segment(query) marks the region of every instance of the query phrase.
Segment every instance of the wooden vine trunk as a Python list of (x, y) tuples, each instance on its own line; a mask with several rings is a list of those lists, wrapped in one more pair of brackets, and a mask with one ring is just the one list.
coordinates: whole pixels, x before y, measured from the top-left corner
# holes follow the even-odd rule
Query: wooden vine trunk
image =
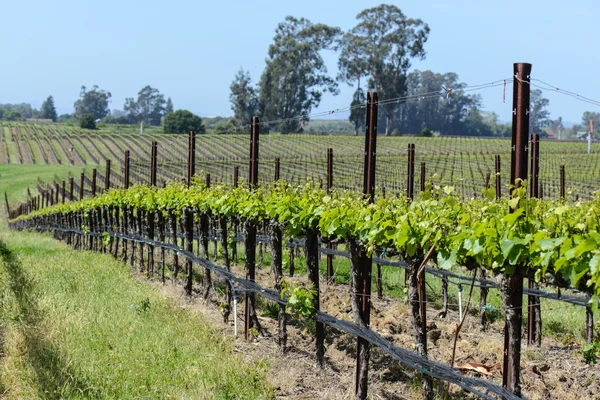
[[(281, 294), (283, 274), (282, 269), (282, 257), (283, 253), (282, 244), (282, 238), (283, 234), (281, 225), (277, 223), (273, 223), (271, 229), (271, 266), (277, 292)], [(286, 318), (285, 305), (281, 304), (278, 304), (278, 322), (279, 330), (278, 343), (281, 353), (286, 352), (287, 338)]]
[(504, 356), (504, 360), (503, 371), (506, 371), (506, 381), (502, 383), (507, 389), (517, 396), (521, 396), (520, 375), (521, 341), (523, 293), (523, 277), (518, 275), (511, 275), (500, 274), (496, 275), (498, 288), (502, 296), (503, 306), (505, 313), (505, 348), (507, 352)]
[[(135, 232), (136, 227), (134, 215), (132, 207), (128, 207), (128, 215), (130, 226), (130, 232)], [(130, 264), (133, 268), (134, 267), (136, 248), (136, 243), (135, 241), (131, 241)]]
[[(319, 254), (318, 231), (316, 228), (306, 230), (305, 241), (305, 256), (308, 272), (309, 281), (313, 285), (315, 292), (313, 298), (313, 306), (315, 313), (320, 310), (319, 269)], [(323, 323), (319, 322), (315, 320), (316, 355), (318, 364), (322, 367), (324, 359), (324, 344), (325, 332)]]
[[(244, 223), (245, 237), (245, 260), (246, 280), (255, 281), (255, 270), (256, 248), (256, 239), (257, 229), (256, 222), (248, 220)], [(246, 293), (246, 316), (246, 328), (256, 328), (260, 333), (262, 329), (259, 322), (255, 307), (255, 293)]]
[[(123, 232), (126, 236), (128, 233), (129, 228), (128, 225), (128, 212), (129, 206), (124, 206), (122, 218), (123, 229), (122, 234)], [(121, 261), (125, 263), (127, 259), (128, 245), (128, 240), (124, 239), (123, 240), (123, 244), (122, 257)]]
[[(158, 215), (158, 238), (161, 243), (165, 243), (165, 218), (163, 213), (159, 210)], [(165, 251), (164, 247), (160, 247), (161, 261), (161, 281), (165, 284), (165, 266), (166, 262), (165, 257)]]
[[(200, 212), (199, 220), (200, 222), (200, 238), (202, 245), (203, 252), (203, 256), (207, 259), (209, 259), (209, 215), (205, 212)], [(203, 297), (205, 300), (208, 298), (212, 284), (211, 273), (210, 269), (204, 269), (204, 278), (203, 282), (205, 286), (204, 289)]]
[[(348, 243), (351, 259), (351, 264), (350, 279), (352, 298), (352, 309), (354, 322), (361, 327), (368, 328), (370, 321), (370, 297), (361, 296), (366, 282), (370, 283), (369, 276), (365, 276), (365, 271), (370, 271), (371, 265), (371, 258), (367, 256), (366, 249), (364, 245), (355, 240), (349, 240)], [(358, 400), (363, 400), (367, 398), (368, 379), (368, 370), (370, 355), (370, 343), (359, 337), (357, 348), (357, 357), (355, 381), (355, 398)]]
[[(190, 209), (186, 209), (184, 212), (185, 238), (185, 251), (192, 253), (193, 251), (193, 211)], [(186, 259), (186, 279), (185, 290), (187, 295), (192, 295), (193, 275), (193, 264), (190, 259)]]
[[(178, 245), (177, 234), (177, 218), (174, 212), (171, 211), (169, 214), (170, 229), (171, 235), (171, 239), (172, 243), (176, 246)], [(173, 282), (176, 280), (179, 269), (179, 258), (176, 252), (174, 252), (173, 255), (172, 278)]]
[[(414, 338), (416, 343), (416, 350), (419, 355), (427, 358), (427, 331), (425, 285), (425, 275), (423, 271), (420, 279), (418, 275), (419, 268), (423, 260), (420, 256), (406, 259), (408, 265), (406, 270), (408, 283), (408, 299)], [(433, 399), (433, 382), (431, 376), (422, 374), (423, 384), (423, 390), (424, 398), (428, 400)]]
[[(147, 272), (148, 276), (153, 276), (154, 272), (154, 245), (148, 245), (147, 258)], [(155, 211), (147, 214), (148, 235), (148, 239), (153, 240), (155, 239)]]
[(445, 274), (442, 278), (442, 308), (439, 314), (440, 319), (441, 318), (446, 318), (448, 310), (448, 279), (446, 275)]
[[(487, 311), (487, 298), (489, 289), (482, 281), (480, 291), (480, 314), (481, 330), (486, 331), (488, 326)], [(486, 276), (484, 268), (481, 268), (481, 278), (485, 278)]]
[[(138, 210), (137, 211), (136, 215), (137, 219), (137, 228), (139, 237), (143, 237), (143, 228), (144, 214), (142, 211)], [(139, 271), (143, 273), (144, 267), (144, 245), (141, 241), (138, 245), (139, 247)]]
[[(226, 270), (231, 271), (229, 254), (228, 249), (228, 234), (227, 219), (224, 215), (219, 218), (219, 225), (221, 232), (221, 237), (220, 235), (223, 261)], [(230, 281), (226, 279), (226, 303), (223, 308), (223, 314), (224, 322), (227, 323), (231, 312), (231, 305), (233, 298), (233, 293)]]

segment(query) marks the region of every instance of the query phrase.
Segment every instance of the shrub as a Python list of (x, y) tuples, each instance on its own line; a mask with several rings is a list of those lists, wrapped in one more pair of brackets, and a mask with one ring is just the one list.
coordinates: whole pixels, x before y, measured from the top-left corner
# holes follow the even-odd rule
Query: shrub
[(80, 128), (85, 129), (96, 129), (96, 124), (93, 115), (89, 114), (85, 114), (80, 117), (79, 124)]
[(201, 118), (186, 110), (179, 110), (168, 114), (163, 119), (163, 127), (165, 133), (186, 133), (194, 130), (197, 133), (205, 133), (205, 128), (202, 122)]
[(417, 135), (415, 136), (422, 137), (433, 137), (433, 132), (428, 128), (424, 128), (421, 132), (417, 133)]

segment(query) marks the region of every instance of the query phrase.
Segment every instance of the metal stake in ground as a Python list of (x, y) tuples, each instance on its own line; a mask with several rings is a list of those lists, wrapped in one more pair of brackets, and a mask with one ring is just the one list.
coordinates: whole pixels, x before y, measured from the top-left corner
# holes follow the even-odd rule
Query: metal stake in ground
[(496, 199), (500, 199), (501, 197), (501, 160), (500, 155), (496, 155), (495, 158), (495, 181)]
[(71, 177), (69, 179), (69, 201), (73, 201), (74, 199), (74, 179), (75, 178)]
[(92, 172), (92, 177), (91, 188), (92, 196), (93, 198), (96, 194), (96, 192), (97, 186), (96, 188), (97, 180), (97, 170), (94, 168)]
[[(540, 347), (541, 343), (541, 311), (540, 298), (536, 296), (528, 295), (528, 315), (527, 344), (528, 346), (534, 344)], [(530, 196), (533, 198), (537, 198), (539, 194), (539, 134), (533, 134), (531, 141), (531, 155), (530, 190)], [(529, 278), (528, 281), (528, 285), (529, 289), (538, 289), (538, 286), (535, 281)]]
[(125, 189), (128, 189), (130, 185), (130, 152), (129, 150), (125, 150), (125, 157), (124, 164), (125, 162), (124, 181), (124, 185)]
[[(333, 149), (328, 147), (327, 152), (327, 194), (331, 191), (333, 184)], [(333, 254), (327, 254), (326, 258), (327, 260), (327, 283), (331, 285), (334, 281), (333, 258)], [(328, 243), (327, 246), (329, 249), (333, 249), (334, 247), (332, 243)]]
[(153, 140), (151, 150), (151, 166), (150, 181), (150, 185), (152, 186), (156, 186), (157, 176), (157, 142)]
[[(362, 326), (368, 327), (370, 323), (372, 257), (368, 256), (363, 244), (356, 242), (350, 244), (352, 256), (352, 268), (351, 272), (353, 284), (352, 300), (354, 312), (358, 311), (356, 323)], [(367, 98), (366, 123), (364, 166), (364, 177), (363, 194), (372, 202), (374, 197), (375, 185), (376, 155), (378, 99), (377, 92), (369, 92)], [(355, 390), (356, 399), (366, 399), (367, 395), (368, 369), (370, 347), (368, 341), (358, 337), (357, 348)]]
[(565, 199), (565, 167), (564, 165), (560, 165), (560, 197), (561, 199)]
[(193, 131), (189, 131), (188, 150), (188, 164), (187, 185), (189, 186), (191, 185), (193, 177), (195, 173), (195, 152), (196, 136), (195, 138), (196, 133)]
[(106, 160), (105, 179), (105, 191), (107, 191), (110, 189), (110, 185), (111, 165), (111, 160), (109, 159)]
[[(247, 221), (245, 228), (246, 232), (245, 245), (246, 259), (245, 263), (246, 279), (255, 282), (255, 252), (257, 227), (255, 221)], [(255, 116), (252, 119), (251, 128), (249, 178), (249, 184), (252, 189), (256, 188), (258, 181), (258, 163), (259, 141), (259, 118)], [(249, 330), (256, 323), (256, 329), (260, 329), (254, 308), (255, 300), (254, 293), (246, 293), (245, 300), (245, 338), (248, 339), (248, 334)]]
[(79, 201), (83, 200), (84, 196), (84, 188), (85, 178), (84, 173), (81, 173), (80, 180)]
[[(523, 277), (517, 274), (509, 275), (501, 274), (499, 287), (502, 293), (505, 312), (505, 332), (503, 380), (503, 386), (519, 397), (521, 393), (520, 380), (520, 361), (522, 314)], [(513, 100), (512, 138), (511, 161), (511, 196), (520, 185), (520, 181), (527, 180), (529, 127), (530, 82), (531, 64), (517, 63), (514, 67)]]
[(410, 200), (414, 198), (414, 158), (415, 144), (408, 144), (408, 156), (407, 179), (407, 196)]

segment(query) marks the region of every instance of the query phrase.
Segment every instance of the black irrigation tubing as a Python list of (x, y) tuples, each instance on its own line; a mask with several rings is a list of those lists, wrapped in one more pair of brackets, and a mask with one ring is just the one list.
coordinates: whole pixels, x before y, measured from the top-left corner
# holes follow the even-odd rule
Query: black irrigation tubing
[[(523, 294), (560, 301), (583, 307), (589, 306), (589, 298), (579, 296), (564, 294), (560, 294), (542, 290), (525, 288), (524, 286)], [(458, 282), (449, 279), (448, 282), (457, 285), (466, 285), (470, 286), (473, 281), (472, 277), (460, 275), (449, 271), (426, 267), (425, 272), (431, 275), (441, 278), (445, 277), (457, 279)], [(372, 257), (373, 263), (379, 264), (383, 266), (399, 267), (405, 269), (407, 268), (407, 264), (402, 261), (393, 261), (379, 257)], [(473, 287), (497, 288), (496, 282), (483, 278), (476, 278)], [(348, 252), (320, 247), (319, 250), (322, 253), (340, 256), (346, 258), (351, 258)], [(293, 244), (288, 244), (289, 247), (304, 247), (302, 241), (292, 239)]]
[[(316, 320), (350, 334), (365, 339), (396, 359), (403, 364), (422, 373), (458, 386), (485, 399), (521, 399), (495, 383), (481, 379), (465, 377), (458, 371), (451, 367), (421, 356), (411, 351), (394, 345), (374, 331), (367, 327), (362, 327), (351, 322), (338, 319), (326, 313), (318, 311), (315, 316)], [(113, 232), (107, 232), (110, 236), (146, 244), (159, 248), (168, 249), (189, 260), (213, 271), (230, 282), (239, 285), (235, 290), (255, 293), (281, 305), (288, 304), (277, 292), (271, 289), (265, 289), (255, 282), (240, 278), (223, 268), (206, 259), (197, 256), (184, 250), (178, 246), (148, 239), (134, 235), (129, 235)], [(77, 229), (69, 229), (50, 226), (37, 226), (36, 230), (45, 231), (51, 230), (76, 233), (81, 235), (102, 236), (103, 234), (96, 232), (87, 232)], [(499, 396), (493, 398), (489, 393)]]
[[(578, 306), (589, 307), (589, 297), (580, 296), (558, 293), (536, 289), (531, 289), (524, 287), (523, 294), (559, 301)], [(426, 267), (425, 272), (433, 276), (440, 278), (447, 278), (448, 282), (457, 286), (461, 285), (470, 286), (473, 281), (472, 277), (461, 275), (448, 271), (430, 267)], [(372, 259), (373, 263), (391, 267), (407, 268), (407, 264), (402, 261), (394, 261), (380, 257), (374, 256)], [(473, 286), (479, 288), (488, 288), (497, 289), (497, 285), (495, 281), (479, 277), (477, 277)], [(323, 254), (338, 256), (345, 258), (351, 258), (348, 252), (323, 247), (319, 247), (319, 252)], [(304, 244), (303, 240), (292, 238), (288, 238), (285, 245), (289, 248), (303, 248)], [(267, 235), (256, 235), (256, 243), (269, 243), (271, 238)], [(237, 242), (243, 242), (244, 236), (239, 234), (232, 239)], [(219, 240), (220, 236), (212, 234), (207, 238), (212, 241)], [(178, 238), (184, 238), (183, 233), (178, 233)], [(198, 240), (200, 236), (194, 235), (194, 240)]]

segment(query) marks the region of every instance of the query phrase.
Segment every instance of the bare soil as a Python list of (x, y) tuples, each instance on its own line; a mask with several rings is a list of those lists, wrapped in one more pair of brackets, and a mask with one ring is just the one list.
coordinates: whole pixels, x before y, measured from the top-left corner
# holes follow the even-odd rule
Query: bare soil
[[(238, 304), (238, 336), (234, 337), (233, 314), (226, 324), (218, 308), (219, 302), (224, 300), (222, 293), (213, 294), (207, 304), (202, 300), (200, 287), (192, 297), (185, 296), (181, 285), (167, 282), (164, 286), (157, 284), (169, 296), (175, 299), (184, 307), (209, 319), (215, 328), (235, 341), (235, 350), (253, 362), (266, 361), (271, 366), (268, 378), (275, 389), (277, 399), (353, 399), (356, 338), (327, 326), (325, 367), (319, 369), (315, 357), (315, 341), (305, 324), (290, 319), (288, 327), (288, 348), (282, 355), (277, 344), (277, 320), (264, 316), (264, 300), (258, 300), (260, 320), (266, 334), (244, 340), (243, 303)], [(544, 337), (542, 347), (526, 347), (524, 338), (522, 353), (522, 385), (524, 397), (530, 399), (600, 399), (600, 367), (586, 365), (579, 353), (582, 345), (571, 343), (565, 345), (552, 337)], [(371, 348), (369, 399), (422, 399), (420, 374), (403, 365), (377, 348)], [(469, 315), (458, 338), (455, 365), (460, 366), (471, 361), (491, 366), (502, 362), (503, 338), (503, 321), (493, 323), (483, 333), (477, 315)], [(372, 297), (371, 327), (395, 345), (414, 350), (414, 343), (408, 307), (402, 300), (386, 297), (380, 299)], [(445, 319), (438, 318), (439, 310), (428, 309), (429, 357), (446, 364), (450, 363), (458, 313), (450, 309)], [(351, 310), (349, 288), (343, 285), (324, 285), (321, 289), (321, 309), (337, 318), (351, 320)], [(499, 365), (487, 376), (467, 370), (464, 375), (486, 379), (502, 385), (501, 370)], [(273, 286), (270, 268), (257, 268), (257, 281), (267, 288)], [(457, 400), (477, 397), (451, 384), (449, 398)], [(442, 398), (446, 384), (438, 380), (435, 384), (436, 398)], [(239, 266), (233, 268), (239, 276), (243, 276), (243, 269)], [(293, 280), (306, 280), (302, 277)]]

